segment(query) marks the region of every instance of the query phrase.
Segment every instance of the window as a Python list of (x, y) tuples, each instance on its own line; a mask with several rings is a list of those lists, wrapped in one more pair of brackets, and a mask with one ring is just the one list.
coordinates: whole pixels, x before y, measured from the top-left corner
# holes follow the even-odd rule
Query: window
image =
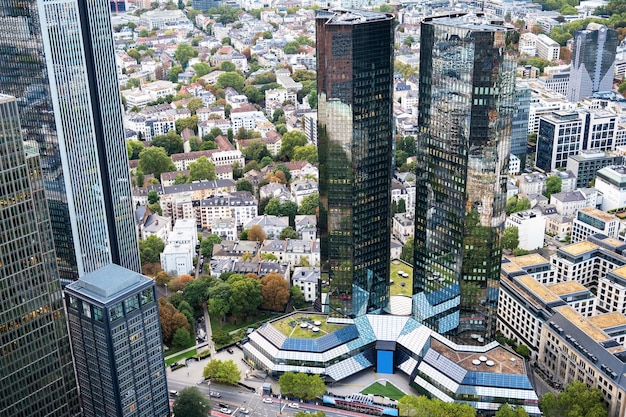
[(99, 322), (103, 322), (103, 311), (101, 307), (96, 306), (92, 306), (93, 310), (93, 318), (94, 320)]
[(83, 301), (81, 304), (82, 304), (82, 311), (84, 316), (88, 318), (91, 318), (91, 305), (88, 303)]
[(125, 300), (124, 301), (124, 306), (126, 313), (127, 314), (138, 309), (139, 307), (139, 301), (137, 295), (135, 295)]
[(154, 302), (154, 295), (153, 288), (149, 288), (144, 290), (141, 292), (141, 303), (142, 305), (146, 305)]
[(120, 302), (109, 309), (110, 319), (110, 321), (114, 321), (119, 319), (124, 316), (123, 315), (123, 310), (122, 305)]

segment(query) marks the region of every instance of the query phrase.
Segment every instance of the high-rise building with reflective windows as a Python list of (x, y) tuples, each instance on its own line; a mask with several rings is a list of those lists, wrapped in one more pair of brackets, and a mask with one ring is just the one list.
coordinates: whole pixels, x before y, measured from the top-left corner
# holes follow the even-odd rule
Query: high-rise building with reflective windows
[(24, 142), (21, 133), (17, 104), (14, 97), (0, 95), (0, 416), (52, 416), (67, 417), (81, 415), (61, 290), (54, 251), (48, 210), (44, 193), (44, 180), (40, 163), (38, 144), (32, 141)]
[(50, 211), (56, 251), (61, 278), (72, 279), (113, 262), (136, 271), (140, 270), (137, 240), (134, 225), (130, 182), (122, 118), (122, 108), (114, 60), (115, 55), (108, 2), (68, 0), (6, 0), (0, 6), (0, 25), (11, 30), (0, 31), (0, 91), (17, 97), (25, 140), (35, 141), (39, 146), (46, 194)]
[(487, 340), (493, 337), (498, 296), (502, 235), (505, 218), (506, 182), (510, 149), (515, 83), (516, 52), (508, 47), (509, 33), (507, 29), (480, 16), (459, 14), (426, 19), (421, 26), (421, 40), (418, 148), (415, 223), (415, 262), (413, 287), (413, 316), (441, 334), (458, 335), (473, 334)]
[(321, 241), (321, 303), (335, 319), (354, 317), (367, 313), (381, 312), (389, 306), (389, 281), (391, 182), (393, 131), (392, 97), (393, 61), (393, 16), (381, 13), (342, 9), (321, 11), (316, 15), (317, 45), (318, 142), (320, 179), (319, 188), (320, 202), (318, 224)]

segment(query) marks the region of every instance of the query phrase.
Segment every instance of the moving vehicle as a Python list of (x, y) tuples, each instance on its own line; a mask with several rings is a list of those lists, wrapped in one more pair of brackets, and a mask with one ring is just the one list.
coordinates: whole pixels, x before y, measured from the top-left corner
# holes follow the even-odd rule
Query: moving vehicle
[(297, 403), (290, 403), (286, 405), (288, 406), (286, 407), (297, 409), (299, 409), (299, 404)]
[(265, 403), (269, 404), (273, 403), (272, 399), (267, 397), (265, 398), (263, 398), (262, 402)]
[(219, 398), (221, 397), (221, 394), (219, 392), (211, 391), (210, 393), (210, 397)]

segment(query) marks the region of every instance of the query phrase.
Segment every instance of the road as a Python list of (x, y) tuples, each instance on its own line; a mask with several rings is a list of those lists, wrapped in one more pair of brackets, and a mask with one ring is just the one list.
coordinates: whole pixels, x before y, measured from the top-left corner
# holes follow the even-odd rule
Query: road
[[(196, 385), (205, 395), (209, 396), (210, 391), (220, 392), (221, 398), (210, 398), (213, 410), (212, 415), (220, 417), (228, 416), (226, 414), (219, 412), (219, 403), (227, 405), (232, 412), (231, 416), (243, 416), (244, 414), (238, 411), (243, 407), (249, 410), (249, 416), (256, 417), (273, 417), (280, 416), (293, 417), (297, 411), (307, 411), (314, 413), (318, 410), (323, 410), (328, 417), (343, 417), (347, 416), (356, 417), (370, 417), (364, 414), (346, 411), (340, 411), (332, 408), (306, 404), (299, 404), (299, 409), (295, 409), (287, 407), (288, 401), (272, 398), (273, 403), (269, 404), (263, 402), (263, 396), (241, 388), (214, 384), (201, 383)], [(188, 385), (179, 381), (168, 380), (168, 389), (180, 391)]]

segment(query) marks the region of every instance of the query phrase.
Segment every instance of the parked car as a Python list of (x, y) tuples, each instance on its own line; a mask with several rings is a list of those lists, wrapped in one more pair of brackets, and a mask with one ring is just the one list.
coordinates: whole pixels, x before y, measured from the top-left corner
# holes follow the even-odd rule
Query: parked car
[(245, 408), (240, 408), (239, 411), (240, 412), (243, 414), (247, 414), (245, 415), (249, 414), (249, 410), (248, 410)]
[(226, 408), (221, 408), (220, 411), (221, 412), (225, 414), (231, 414), (232, 411), (230, 409)]
[(178, 395), (178, 391), (174, 390), (170, 390), (169, 392), (170, 396), (175, 397), (179, 396)]
[(288, 406), (286, 407), (297, 409), (299, 409), (299, 404), (297, 403), (290, 403), (286, 405)]
[(218, 406), (221, 408), (227, 408), (230, 406), (226, 405), (228, 404), (218, 403)]
[(221, 394), (219, 392), (211, 391), (210, 393), (210, 397), (219, 398), (221, 397)]
[(229, 348), (226, 349), (228, 353), (232, 354), (234, 353), (233, 349), (229, 347)]
[(273, 403), (272, 399), (267, 397), (265, 398), (263, 398), (262, 402), (265, 403), (269, 404)]

